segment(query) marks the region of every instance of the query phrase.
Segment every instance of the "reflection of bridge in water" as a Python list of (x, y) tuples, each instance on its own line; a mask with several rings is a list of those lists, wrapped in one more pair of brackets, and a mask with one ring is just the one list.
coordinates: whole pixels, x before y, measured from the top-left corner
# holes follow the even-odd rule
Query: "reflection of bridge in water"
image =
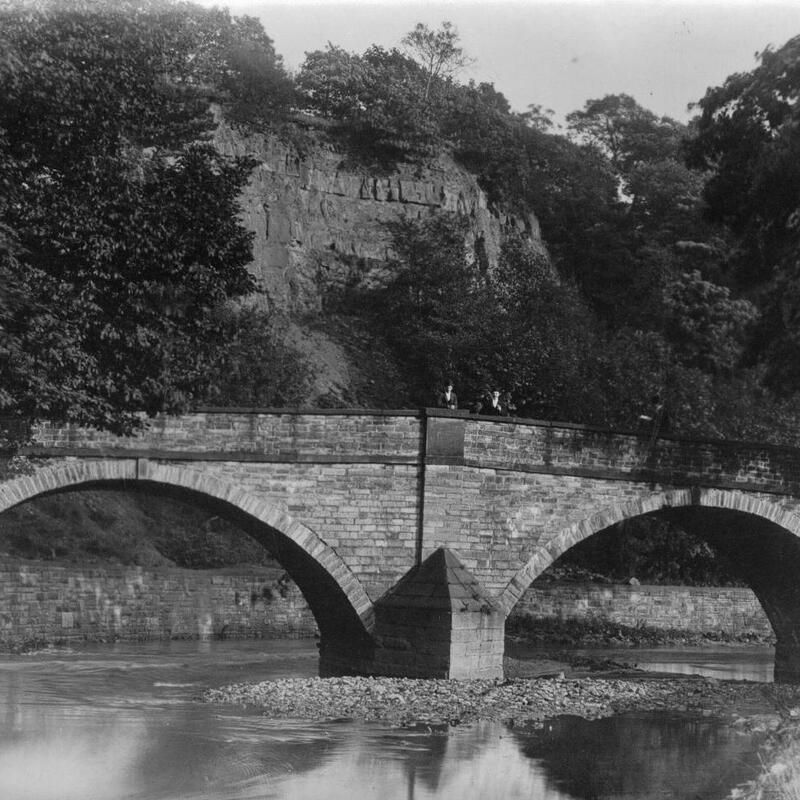
[(714, 545), (756, 593), (777, 635), (775, 680), (800, 680), (800, 450), (749, 443), (705, 442), (667, 438), (656, 440), (575, 425), (467, 416), (458, 412), (348, 411), (210, 411), (154, 421), (146, 432), (130, 440), (76, 428), (38, 427), (31, 473), (0, 482), (0, 511), (39, 495), (91, 486), (111, 486), (162, 492), (209, 507), (235, 521), (270, 550), (298, 584), (315, 616), (321, 633), (321, 673), (358, 672), (420, 676), (496, 676), (502, 673), (504, 619), (532, 581), (568, 548), (615, 523), (646, 514), (666, 518)]

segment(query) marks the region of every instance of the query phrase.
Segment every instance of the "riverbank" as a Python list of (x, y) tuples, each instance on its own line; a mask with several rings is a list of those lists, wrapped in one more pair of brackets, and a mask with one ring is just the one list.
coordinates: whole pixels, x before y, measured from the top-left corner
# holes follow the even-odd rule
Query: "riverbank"
[(780, 721), (774, 726), (761, 750), (762, 773), (756, 779), (734, 789), (730, 795), (728, 800), (798, 800), (800, 796), (800, 718), (800, 708), (783, 710)]
[(658, 711), (683, 712), (726, 718), (745, 729), (758, 726), (775, 727), (779, 710), (800, 705), (800, 687), (698, 678), (667, 678), (633, 670), (613, 669), (593, 677), (559, 673), (542, 677), (512, 677), (502, 681), (482, 680), (430, 680), (356, 677), (292, 679), (236, 684), (205, 691), (201, 697), (206, 702), (254, 706), (271, 718), (321, 719), (347, 719), (384, 722), (394, 725), (459, 725), (482, 721), (502, 721), (518, 726), (536, 724), (556, 715), (573, 715), (593, 719), (628, 711)]

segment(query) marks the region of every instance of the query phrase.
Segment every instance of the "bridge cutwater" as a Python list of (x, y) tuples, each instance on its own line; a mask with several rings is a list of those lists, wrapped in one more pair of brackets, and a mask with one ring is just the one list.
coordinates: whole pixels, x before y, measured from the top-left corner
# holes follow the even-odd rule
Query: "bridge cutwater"
[(209, 409), (183, 416), (155, 418), (137, 437), (125, 438), (77, 427), (40, 424), (34, 431), (34, 445), (26, 449), (31, 465), (24, 475), (1, 472), (0, 511), (38, 496), (92, 486), (165, 493), (223, 514), (268, 548), (299, 586), (317, 620), (320, 633), (320, 673), (468, 678), (502, 676), (505, 618), (533, 580), (570, 547), (615, 523), (644, 515), (660, 516), (699, 536), (723, 554), (759, 599), (776, 633), (775, 679), (800, 683), (800, 449), (752, 443), (641, 436), (578, 425), (470, 415), (433, 409), (411, 411)]

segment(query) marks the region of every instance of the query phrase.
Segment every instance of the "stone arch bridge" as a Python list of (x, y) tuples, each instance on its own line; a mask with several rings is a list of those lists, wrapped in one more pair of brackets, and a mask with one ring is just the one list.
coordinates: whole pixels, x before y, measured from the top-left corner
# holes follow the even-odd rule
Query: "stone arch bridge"
[(319, 623), (321, 674), (361, 673), (437, 677), (501, 676), (505, 618), (531, 582), (568, 548), (615, 523), (643, 515), (659, 515), (700, 536), (724, 554), (758, 597), (777, 635), (775, 680), (800, 681), (800, 449), (748, 443), (647, 437), (570, 424), (474, 416), (449, 411), (307, 411), (209, 410), (178, 417), (157, 418), (137, 437), (121, 438), (91, 430), (42, 424), (35, 431), (26, 472), (3, 471), (0, 481), (0, 511), (43, 494), (103, 486), (164, 493), (222, 512), (270, 549), (299, 586)]

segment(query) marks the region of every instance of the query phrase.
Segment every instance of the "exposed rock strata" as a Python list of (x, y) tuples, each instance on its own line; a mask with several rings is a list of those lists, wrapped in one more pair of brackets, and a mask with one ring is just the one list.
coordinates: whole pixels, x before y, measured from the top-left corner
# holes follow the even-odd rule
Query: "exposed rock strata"
[(490, 268), (495, 264), (504, 238), (513, 232), (530, 238), (532, 246), (544, 252), (536, 216), (517, 217), (489, 207), (485, 195), (473, 176), (444, 154), (424, 164), (401, 164), (385, 174), (349, 163), (332, 144), (316, 143), (302, 154), (275, 136), (254, 134), (244, 137), (221, 122), (214, 138), (218, 148), (227, 155), (250, 155), (259, 161), (242, 199), (244, 222), (255, 233), (253, 271), (263, 283), (270, 307), (294, 315), (320, 310), (324, 287), (348, 280), (355, 269), (362, 275), (385, 262), (392, 255), (390, 234), (386, 223), (421, 218), (443, 212), (455, 212), (469, 221), (468, 249), (483, 267)]

